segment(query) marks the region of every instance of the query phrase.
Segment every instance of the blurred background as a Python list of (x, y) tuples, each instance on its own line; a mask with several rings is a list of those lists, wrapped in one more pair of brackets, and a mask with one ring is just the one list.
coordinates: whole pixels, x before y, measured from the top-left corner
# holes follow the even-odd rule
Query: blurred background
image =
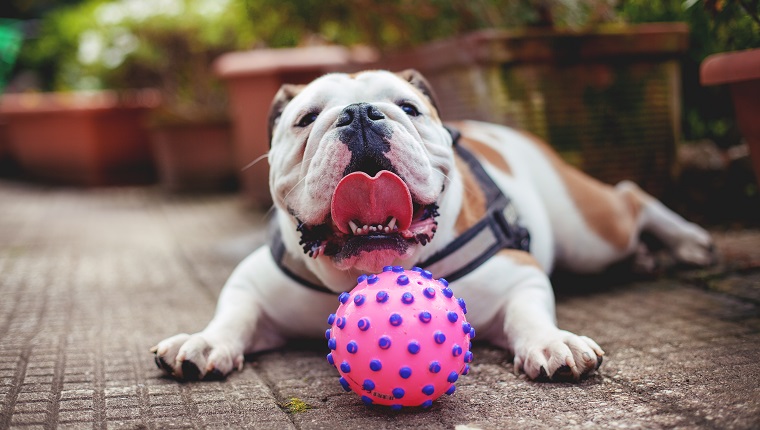
[[(418, 68), (431, 80), (441, 99), (443, 119), (480, 119), (522, 127), (547, 139), (569, 162), (610, 183), (629, 177), (695, 221), (725, 228), (760, 225), (760, 194), (750, 155), (751, 140), (737, 122), (729, 84), (702, 85), (699, 68), (710, 54), (760, 48), (760, 0), (355, 0), (4, 0), (0, 6), (0, 88), (4, 93), (0, 107), (0, 178), (61, 186), (99, 186), (157, 184), (168, 193), (236, 191), (249, 206), (267, 206), (266, 160), (251, 165), (267, 152), (265, 121), (269, 100), (282, 82), (305, 82), (325, 72), (380, 68)], [(71, 126), (80, 121), (86, 130), (53, 131), (54, 124)], [(128, 114), (122, 120), (114, 111)]]

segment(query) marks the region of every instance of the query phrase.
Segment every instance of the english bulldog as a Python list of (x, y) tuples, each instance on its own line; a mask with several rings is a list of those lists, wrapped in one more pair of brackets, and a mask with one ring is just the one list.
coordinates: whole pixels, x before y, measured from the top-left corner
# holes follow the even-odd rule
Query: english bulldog
[(288, 339), (324, 336), (327, 316), (337, 308), (337, 294), (352, 289), (361, 274), (381, 271), (388, 266), (421, 267), (449, 280), (456, 296), (466, 299), (469, 320), (480, 338), (506, 349), (513, 357), (514, 371), (536, 380), (580, 379), (599, 368), (605, 351), (591, 339), (556, 327), (554, 294), (548, 274), (557, 267), (581, 273), (598, 272), (614, 262), (641, 252), (640, 234), (647, 231), (659, 238), (679, 261), (695, 265), (708, 265), (714, 256), (708, 232), (687, 221), (629, 181), (610, 186), (589, 177), (562, 161), (550, 146), (527, 133), (499, 125), (470, 121), (444, 124), (439, 117), (435, 97), (426, 80), (417, 72), (368, 71), (354, 74), (328, 74), (304, 86), (284, 85), (274, 99), (270, 116), (269, 184), (275, 207), (272, 242), (254, 252), (236, 267), (220, 294), (216, 311), (208, 326), (198, 333), (174, 335), (152, 348), (158, 366), (174, 377), (187, 380), (224, 376), (244, 365), (244, 355), (283, 346)]

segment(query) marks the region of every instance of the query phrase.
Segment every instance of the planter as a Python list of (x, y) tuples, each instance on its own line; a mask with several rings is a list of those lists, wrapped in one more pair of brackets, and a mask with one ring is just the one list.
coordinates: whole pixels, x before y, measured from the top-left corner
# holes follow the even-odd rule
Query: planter
[(402, 54), (390, 56), (382, 65), (395, 70), (412, 67), (423, 73), (437, 93), (443, 120), (473, 119), (510, 125), (528, 130), (550, 142), (567, 161), (605, 182), (614, 183), (624, 179), (635, 180), (652, 194), (661, 195), (675, 175), (675, 148), (680, 136), (680, 57), (687, 47), (689, 30), (684, 23), (602, 27), (592, 32), (563, 32), (548, 30), (516, 32), (489, 30), (472, 33), (459, 38), (429, 44)]
[(10, 151), (20, 166), (24, 175), (31, 178), (57, 184), (89, 186), (135, 184), (154, 181), (154, 174), (148, 138), (143, 126), (145, 114), (160, 101), (155, 91), (146, 90), (118, 96), (115, 92), (7, 94), (3, 96), (0, 105), (0, 114), (6, 119)]
[(157, 126), (150, 130), (153, 153), (161, 186), (169, 192), (199, 192), (217, 191), (235, 189), (236, 177), (233, 165), (233, 149), (230, 124), (226, 123), (188, 123)]
[[(346, 69), (352, 64), (360, 63), (372, 58), (373, 53), (369, 51), (353, 51), (343, 47), (326, 46), (320, 47), (281, 49), (270, 49), (228, 53), (220, 57), (215, 63), (215, 73), (226, 83), (230, 101), (230, 114), (233, 124), (233, 138), (235, 149), (235, 167), (239, 173), (239, 179), (242, 196), (248, 204), (259, 207), (266, 207), (272, 204), (269, 189), (269, 170), (268, 163), (261, 159), (269, 150), (268, 130), (268, 114), (272, 99), (283, 83), (304, 84), (328, 72)], [(256, 160), (261, 160), (255, 164), (250, 164)]]
[(715, 54), (705, 59), (701, 65), (700, 74), (702, 85), (728, 85), (732, 96), (737, 124), (750, 149), (750, 154), (754, 171), (759, 185), (760, 185), (760, 49)]

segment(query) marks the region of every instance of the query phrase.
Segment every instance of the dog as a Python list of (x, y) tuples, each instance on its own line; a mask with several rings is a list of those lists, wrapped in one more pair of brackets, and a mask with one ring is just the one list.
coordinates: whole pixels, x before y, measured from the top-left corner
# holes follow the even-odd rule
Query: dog
[(709, 265), (713, 259), (711, 236), (702, 228), (683, 219), (628, 180), (612, 187), (589, 177), (562, 161), (547, 144), (524, 132), (498, 125), (471, 121), (444, 124), (439, 117), (435, 95), (424, 77), (413, 69), (398, 73), (376, 70), (352, 74), (328, 74), (304, 86), (284, 85), (274, 98), (270, 115), (270, 187), (276, 212), (272, 220), (272, 243), (255, 251), (237, 266), (221, 291), (215, 315), (206, 328), (197, 334), (179, 334), (164, 340), (151, 349), (160, 368), (177, 378), (188, 380), (225, 376), (244, 365), (244, 355), (283, 346), (289, 338), (323, 337), (328, 314), (336, 310), (338, 293), (352, 289), (361, 273), (382, 271), (385, 266), (420, 266), (448, 279), (456, 295), (465, 299), (469, 309), (468, 319), (481, 338), (507, 350), (513, 357), (514, 371), (535, 380), (580, 380), (600, 367), (605, 351), (590, 338), (562, 330), (556, 326), (554, 297), (549, 275), (556, 267), (580, 273), (594, 273), (641, 251), (640, 236), (644, 231), (658, 237), (679, 261), (692, 265)]

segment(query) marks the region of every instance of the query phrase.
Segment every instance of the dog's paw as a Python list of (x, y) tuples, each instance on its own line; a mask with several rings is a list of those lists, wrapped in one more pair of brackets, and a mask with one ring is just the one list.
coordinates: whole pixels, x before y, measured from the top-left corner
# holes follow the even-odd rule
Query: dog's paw
[(579, 336), (563, 330), (557, 330), (553, 333), (525, 340), (514, 352), (514, 370), (517, 375), (521, 370), (531, 379), (541, 381), (576, 381), (598, 369), (601, 365), (604, 352), (593, 340), (585, 336)]
[(672, 246), (672, 252), (675, 258), (681, 263), (696, 266), (707, 266), (716, 263), (716, 254), (714, 245), (711, 237), (709, 233), (697, 225), (689, 222), (687, 222), (679, 229), (676, 242)]
[(235, 369), (242, 370), (244, 359), (242, 350), (227, 342), (198, 333), (193, 335), (185, 334), (179, 334), (164, 340), (150, 350), (155, 356), (156, 365), (167, 373), (180, 380), (198, 380), (206, 378), (220, 379), (226, 376)]

